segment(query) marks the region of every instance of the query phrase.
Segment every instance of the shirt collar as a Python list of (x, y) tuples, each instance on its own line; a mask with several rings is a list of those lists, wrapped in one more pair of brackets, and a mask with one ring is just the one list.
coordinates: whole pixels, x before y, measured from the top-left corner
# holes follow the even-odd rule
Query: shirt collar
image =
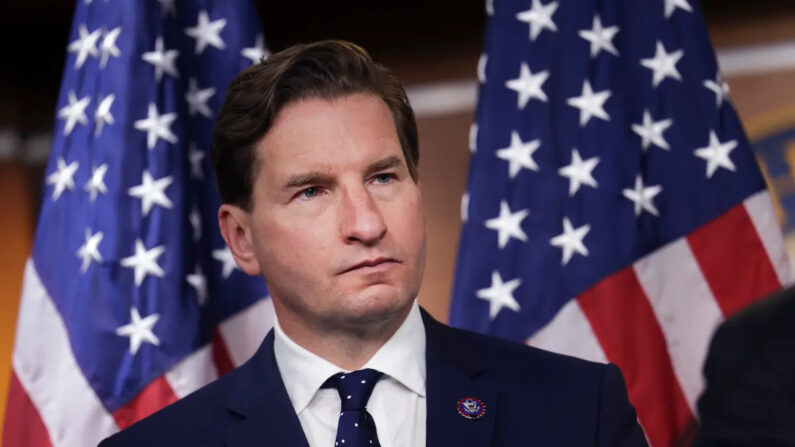
[(374, 355), (362, 368), (370, 368), (380, 371), (396, 380), (412, 391), (424, 397), (426, 393), (426, 363), (425, 359), (426, 347), (426, 337), (424, 325), (416, 300), (403, 323), (393, 335)]
[(278, 318), (274, 318), (274, 354), (278, 368), (287, 392), (297, 414), (301, 413), (309, 403), (316, 392), (330, 376), (343, 370), (330, 362), (298, 345), (285, 334), (279, 324)]
[[(424, 397), (426, 392), (425, 381), (426, 375), (425, 352), (425, 331), (418, 305), (415, 301), (407, 317), (395, 333), (374, 355), (363, 367), (375, 369), (393, 378), (412, 391)], [(347, 372), (323, 358), (303, 348), (288, 337), (279, 325), (278, 318), (274, 318), (274, 353), (277, 365), (287, 392), (297, 414), (301, 413), (308, 405), (318, 390), (329, 377), (339, 372)]]

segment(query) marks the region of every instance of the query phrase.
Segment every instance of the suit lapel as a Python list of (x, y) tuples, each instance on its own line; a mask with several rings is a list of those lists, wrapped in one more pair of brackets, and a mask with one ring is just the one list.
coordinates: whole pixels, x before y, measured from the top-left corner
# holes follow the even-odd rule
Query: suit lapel
[(228, 409), (242, 420), (231, 427), (225, 439), (225, 445), (231, 447), (293, 446), (300, 447), (308, 447), (308, 443), (288, 395), (277, 367), (273, 349), (273, 331), (271, 331), (253, 357), (237, 371), (240, 376), (227, 401)]
[[(469, 347), (451, 337), (453, 330), (437, 322), (423, 310), (422, 315), (426, 330), (427, 398), (426, 446), (447, 445), (465, 445), (469, 447), (484, 447), (492, 445), (492, 438), (498, 410), (498, 392), (496, 384), (483, 379), (484, 368), (477, 359), (466, 354)], [(485, 412), (480, 418), (472, 420), (460, 415), (457, 406), (460, 399), (469, 397), (476, 398), (484, 404)]]

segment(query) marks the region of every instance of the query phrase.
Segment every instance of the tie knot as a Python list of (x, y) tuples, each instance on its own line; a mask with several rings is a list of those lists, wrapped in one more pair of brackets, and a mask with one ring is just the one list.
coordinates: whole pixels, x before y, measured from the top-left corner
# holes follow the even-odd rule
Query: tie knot
[(340, 396), (342, 407), (342, 411), (359, 410), (364, 410), (376, 383), (381, 377), (384, 374), (373, 369), (363, 369), (346, 373), (338, 373), (332, 376), (324, 383), (323, 388), (336, 388)]

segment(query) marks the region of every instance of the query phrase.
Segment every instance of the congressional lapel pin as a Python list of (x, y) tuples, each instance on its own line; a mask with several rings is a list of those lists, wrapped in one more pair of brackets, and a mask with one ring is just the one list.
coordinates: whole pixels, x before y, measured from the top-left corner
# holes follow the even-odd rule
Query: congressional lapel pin
[(457, 404), (457, 408), (460, 415), (466, 419), (475, 420), (481, 418), (485, 413), (485, 404), (479, 399), (472, 397), (466, 397), (459, 400)]

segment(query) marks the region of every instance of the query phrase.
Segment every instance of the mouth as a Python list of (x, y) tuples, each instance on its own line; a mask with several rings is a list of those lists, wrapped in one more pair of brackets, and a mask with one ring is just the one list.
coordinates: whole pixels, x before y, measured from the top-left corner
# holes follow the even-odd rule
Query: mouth
[(361, 272), (365, 273), (381, 271), (390, 268), (395, 264), (400, 262), (394, 258), (382, 257), (377, 258), (369, 259), (356, 264), (339, 273), (342, 274), (352, 272)]

